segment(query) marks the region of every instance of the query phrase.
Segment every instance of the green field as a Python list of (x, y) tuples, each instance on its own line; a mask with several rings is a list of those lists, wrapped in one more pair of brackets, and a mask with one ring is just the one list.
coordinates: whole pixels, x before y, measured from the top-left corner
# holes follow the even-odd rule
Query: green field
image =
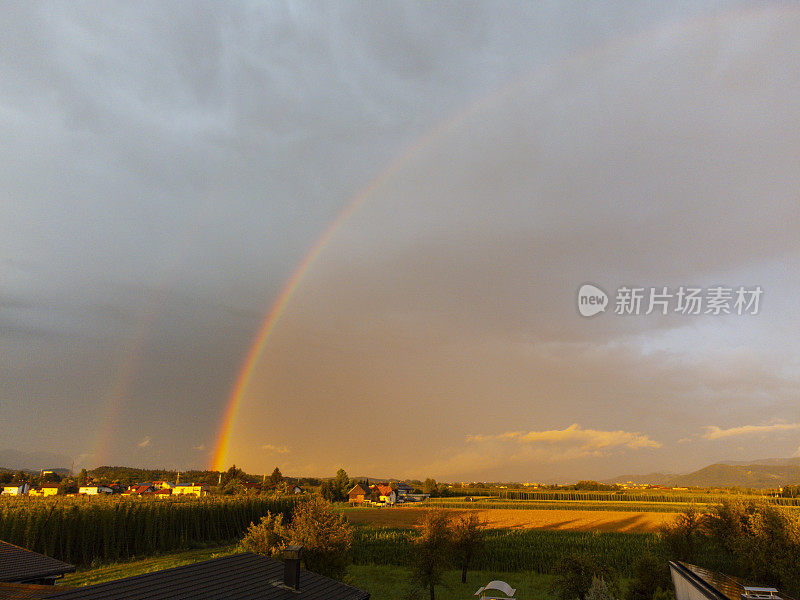
[[(553, 576), (530, 572), (476, 571), (468, 573), (467, 583), (461, 584), (461, 572), (452, 570), (445, 573), (442, 585), (436, 588), (436, 600), (462, 600), (474, 597), (475, 591), (490, 581), (499, 579), (508, 583), (518, 591), (515, 597), (526, 600), (551, 600), (552, 594), (548, 592)], [(370, 592), (372, 600), (408, 600), (413, 597), (425, 600), (429, 597), (427, 592), (414, 588), (410, 583), (410, 570), (401, 567), (381, 566), (351, 565), (348, 569), (348, 583)]]

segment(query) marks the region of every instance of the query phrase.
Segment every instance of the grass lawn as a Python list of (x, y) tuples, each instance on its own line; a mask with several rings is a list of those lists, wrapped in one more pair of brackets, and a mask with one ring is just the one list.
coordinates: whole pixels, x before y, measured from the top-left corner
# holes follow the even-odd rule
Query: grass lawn
[(148, 557), (143, 559), (127, 561), (80, 569), (76, 572), (65, 576), (59, 583), (68, 586), (79, 586), (95, 584), (174, 567), (232, 554), (236, 552), (236, 545), (225, 546), (191, 550), (169, 553)]
[[(468, 572), (467, 583), (461, 584), (461, 571), (446, 571), (443, 585), (436, 587), (436, 600), (467, 600), (474, 597), (475, 591), (492, 580), (503, 580), (518, 590), (516, 597), (522, 600), (548, 600), (553, 596), (547, 591), (554, 576), (530, 572), (510, 573), (480, 571)], [(427, 590), (416, 589), (416, 595), (409, 595), (414, 589), (410, 584), (410, 571), (401, 567), (389, 566), (376, 566), (352, 565), (348, 568), (349, 584), (370, 591), (372, 600), (428, 600), (429, 594)]]

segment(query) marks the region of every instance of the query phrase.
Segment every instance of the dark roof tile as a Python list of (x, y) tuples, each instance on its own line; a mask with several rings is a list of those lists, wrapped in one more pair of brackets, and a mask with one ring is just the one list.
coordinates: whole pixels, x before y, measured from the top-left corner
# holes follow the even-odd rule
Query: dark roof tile
[(44, 599), (53, 594), (54, 587), (51, 585), (38, 585), (14, 583), (0, 583), (0, 600), (39, 600)]
[(243, 553), (118, 580), (57, 593), (49, 597), (67, 600), (98, 600), (110, 598), (121, 600), (178, 600), (198, 598), (215, 600), (369, 600), (369, 593), (317, 574), (300, 569), (300, 591), (290, 589), (283, 585), (284, 566), (282, 562), (250, 553)]
[(48, 577), (56, 576), (75, 571), (75, 566), (14, 545), (0, 540), (0, 582), (20, 582), (33, 581)]

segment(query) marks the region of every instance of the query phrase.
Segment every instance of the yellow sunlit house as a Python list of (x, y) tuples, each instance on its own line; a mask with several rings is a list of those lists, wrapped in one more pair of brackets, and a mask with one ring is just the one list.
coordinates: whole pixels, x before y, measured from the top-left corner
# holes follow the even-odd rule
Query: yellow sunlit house
[(2, 494), (7, 495), (24, 495), (28, 493), (30, 489), (30, 484), (26, 483), (19, 484), (10, 484), (3, 487)]
[(100, 485), (98, 486), (81, 486), (79, 489), (79, 494), (92, 495), (105, 494), (109, 494), (113, 493), (113, 489), (107, 486)]
[(43, 484), (39, 489), (33, 488), (29, 491), (29, 496), (50, 496), (57, 495), (58, 491), (59, 484), (53, 483), (47, 483), (49, 484)]
[(174, 488), (172, 488), (172, 495), (194, 495), (200, 497), (205, 496), (209, 493), (208, 486), (204, 484), (197, 485), (193, 484), (176, 484)]

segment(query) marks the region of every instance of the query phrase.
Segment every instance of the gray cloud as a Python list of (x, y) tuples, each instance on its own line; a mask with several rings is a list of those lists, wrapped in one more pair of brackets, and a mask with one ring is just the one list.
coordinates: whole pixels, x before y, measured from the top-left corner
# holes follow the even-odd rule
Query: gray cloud
[[(730, 429), (757, 417), (790, 421), (797, 376), (796, 343), (784, 334), (798, 323), (792, 267), (798, 256), (795, 166), (798, 81), (793, 10), (781, 8), (739, 10), (737, 3), (593, 3), (576, 9), (559, 3), (229, 4), (160, 2), (140, 4), (13, 4), (4, 13), (0, 41), (0, 166), (0, 346), (3, 413), (14, 423), (8, 444), (75, 455), (87, 449), (72, 433), (91, 424), (96, 462), (123, 463), (134, 443), (167, 435), (183, 438), (174, 444), (148, 446), (148, 460), (199, 467), (197, 447), (211, 447), (233, 383), (266, 312), (310, 247), (351, 200), (382, 172), (382, 183), (332, 240), (292, 299), (255, 376), (235, 461), (252, 469), (267, 468), (245, 451), (268, 433), (273, 449), (290, 448), (285, 465), (319, 474), (340, 464), (410, 473), (440, 447), (425, 441), (395, 465), (391, 456), (319, 455), (315, 439), (333, 449), (350, 425), (373, 435), (378, 443), (434, 437), (449, 422), (441, 447), (457, 448), (466, 435), (504, 433), (512, 413), (530, 431), (562, 430), (575, 422), (592, 431), (644, 431), (662, 442), (683, 437), (685, 418)], [(765, 289), (764, 314), (748, 321), (668, 318), (580, 320), (573, 305), (575, 289), (586, 280), (602, 285), (761, 284)], [(64, 429), (37, 440), (41, 414), (53, 415)], [(653, 429), (615, 422), (617, 412), (661, 423)], [(667, 461), (649, 447), (630, 461)], [(305, 438), (298, 414), (310, 424)], [(487, 402), (501, 413), (484, 415)], [(701, 446), (697, 460), (714, 454)], [(572, 474), (592, 465), (576, 462)]]

